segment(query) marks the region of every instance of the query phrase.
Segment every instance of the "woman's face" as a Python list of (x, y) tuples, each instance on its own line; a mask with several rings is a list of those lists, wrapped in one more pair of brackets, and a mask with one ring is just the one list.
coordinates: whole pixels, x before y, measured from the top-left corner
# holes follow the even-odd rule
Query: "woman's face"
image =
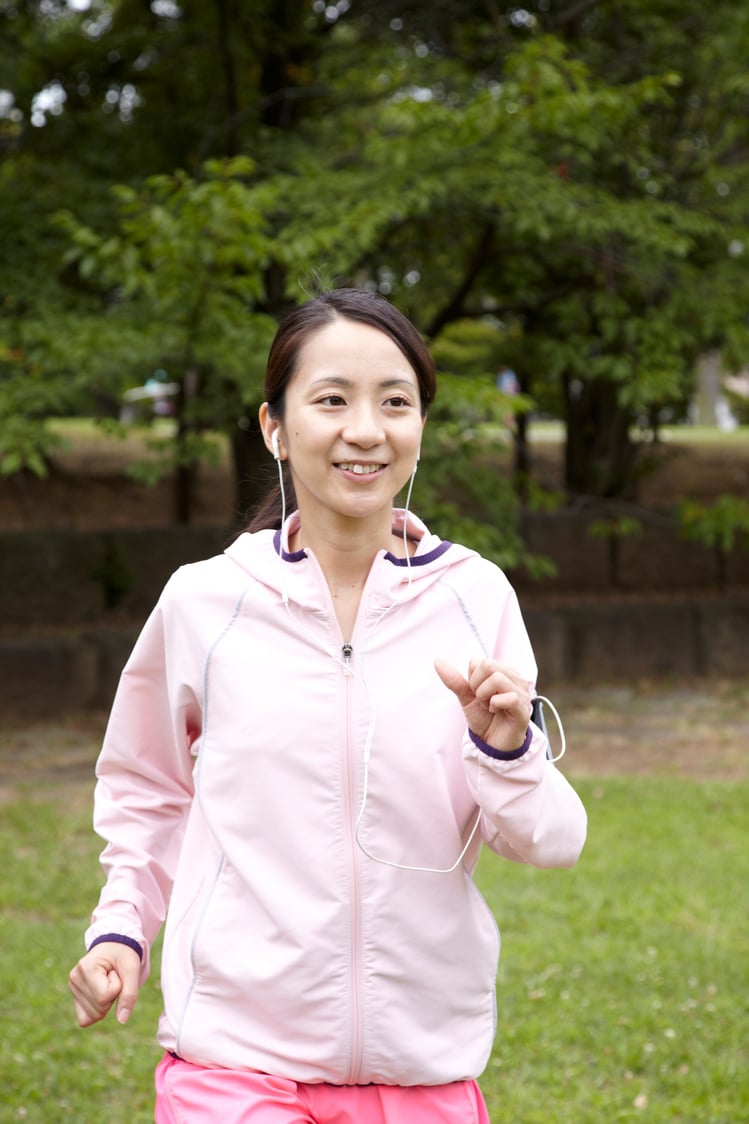
[[(376, 517), (390, 511), (394, 497), (409, 479), (417, 460), (423, 426), (418, 381), (409, 361), (388, 335), (368, 325), (340, 318), (310, 336), (300, 354), (297, 368), (286, 390), (284, 416), (280, 428), (281, 452), (287, 455), (302, 519), (327, 513), (346, 518)], [(274, 424), (265, 414), (266, 438)]]

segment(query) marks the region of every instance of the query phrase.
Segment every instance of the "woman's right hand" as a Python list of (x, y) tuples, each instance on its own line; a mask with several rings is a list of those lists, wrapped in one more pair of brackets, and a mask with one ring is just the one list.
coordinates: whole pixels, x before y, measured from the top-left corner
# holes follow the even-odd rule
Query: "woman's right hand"
[(104, 1018), (113, 1004), (117, 1000), (117, 1021), (122, 1024), (126, 1023), (137, 1000), (141, 965), (139, 955), (127, 944), (106, 941), (93, 947), (72, 970), (69, 977), (69, 984), (73, 997), (77, 1019), (80, 1027), (88, 1027)]

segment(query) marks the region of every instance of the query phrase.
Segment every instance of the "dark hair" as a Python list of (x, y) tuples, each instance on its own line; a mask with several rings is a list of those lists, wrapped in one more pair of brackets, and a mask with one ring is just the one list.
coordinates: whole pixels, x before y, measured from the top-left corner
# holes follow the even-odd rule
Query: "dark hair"
[[(326, 291), (292, 310), (280, 323), (269, 351), (264, 382), (264, 397), (272, 417), (283, 419), (286, 390), (297, 368), (302, 349), (312, 335), (339, 318), (359, 322), (377, 329), (389, 336), (405, 356), (415, 373), (419, 387), (422, 415), (426, 412), (436, 393), (436, 377), (434, 361), (423, 339), (412, 322), (389, 301), (377, 293), (348, 288)], [(255, 510), (247, 528), (251, 531), (279, 527), (281, 513), (280, 486), (276, 486)], [(296, 503), (289, 472), (284, 476), (288, 510), (293, 510)]]

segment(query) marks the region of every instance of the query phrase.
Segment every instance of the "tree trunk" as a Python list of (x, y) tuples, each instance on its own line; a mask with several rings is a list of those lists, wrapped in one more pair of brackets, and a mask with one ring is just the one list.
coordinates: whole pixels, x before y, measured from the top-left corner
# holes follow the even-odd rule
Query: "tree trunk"
[(232, 20), (231, 5), (225, 0), (217, 0), (218, 31), (217, 36), (218, 53), (221, 65), (224, 88), (225, 120), (225, 146), (224, 155), (235, 156), (240, 150), (241, 141), (240, 106), (237, 85), (237, 64), (232, 33)]
[(245, 524), (251, 511), (272, 487), (277, 478), (275, 466), (265, 446), (257, 418), (244, 417), (234, 428), (231, 439), (235, 485), (235, 517), (238, 527)]
[(601, 378), (589, 381), (564, 379), (567, 432), (565, 455), (565, 480), (567, 490), (572, 493), (633, 500), (636, 492), (636, 472), (637, 447), (630, 438), (631, 414), (619, 403), (617, 384)]
[(524, 411), (515, 415), (514, 421), (513, 442), (514, 448), (513, 471), (514, 486), (521, 503), (526, 503), (528, 494), (528, 482), (531, 470), (531, 461), (530, 448), (528, 440), (528, 417)]
[(174, 488), (174, 517), (177, 525), (188, 525), (192, 514), (196, 470), (194, 464), (180, 464), (176, 466)]
[(177, 421), (177, 430), (175, 435), (176, 453), (176, 465), (174, 483), (174, 520), (179, 525), (189, 525), (192, 514), (197, 468), (189, 444), (191, 434), (195, 432), (195, 424), (192, 417), (191, 403), (201, 394), (202, 374), (197, 366), (189, 366), (180, 382), (180, 387), (176, 405)]

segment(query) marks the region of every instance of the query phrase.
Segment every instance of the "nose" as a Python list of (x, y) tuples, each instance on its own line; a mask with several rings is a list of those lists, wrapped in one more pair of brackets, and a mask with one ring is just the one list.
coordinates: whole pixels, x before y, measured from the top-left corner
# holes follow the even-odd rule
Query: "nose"
[(342, 434), (343, 438), (347, 443), (365, 449), (372, 448), (385, 441), (385, 433), (383, 423), (377, 411), (368, 404), (361, 404), (348, 412)]

